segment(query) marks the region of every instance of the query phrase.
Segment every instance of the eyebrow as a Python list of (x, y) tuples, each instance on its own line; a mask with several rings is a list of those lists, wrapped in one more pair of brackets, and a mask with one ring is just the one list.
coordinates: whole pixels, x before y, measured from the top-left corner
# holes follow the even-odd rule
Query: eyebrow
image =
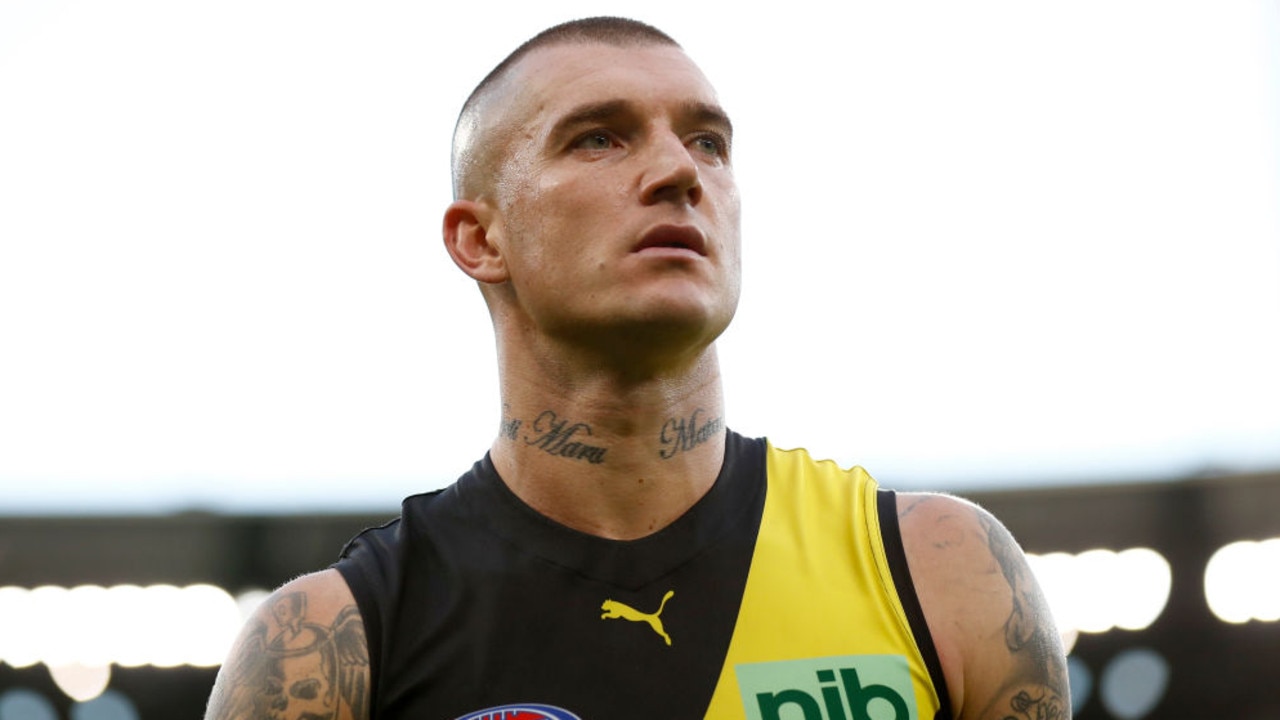
[(699, 124), (714, 125), (718, 126), (731, 139), (733, 132), (733, 125), (727, 113), (718, 105), (702, 102), (690, 102), (685, 104), (682, 110), (683, 114), (696, 120)]
[(591, 124), (613, 119), (630, 111), (631, 105), (628, 101), (617, 99), (583, 104), (573, 109), (555, 123), (552, 130), (553, 134), (557, 134), (567, 128), (575, 126)]
[[(613, 99), (604, 101), (585, 103), (572, 109), (552, 126), (550, 137), (556, 137), (575, 127), (608, 121), (630, 114), (640, 114), (631, 101), (623, 99)], [(681, 104), (679, 111), (679, 117), (690, 119), (699, 124), (716, 126), (731, 138), (733, 131), (733, 126), (726, 112), (716, 104), (697, 101), (691, 101)]]

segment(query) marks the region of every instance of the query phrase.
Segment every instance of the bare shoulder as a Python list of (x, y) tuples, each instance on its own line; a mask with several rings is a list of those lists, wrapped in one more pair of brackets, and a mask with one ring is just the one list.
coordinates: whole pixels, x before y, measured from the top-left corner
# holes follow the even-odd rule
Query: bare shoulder
[(941, 660), (958, 720), (1065, 720), (1071, 717), (1064, 653), (1048, 605), (1022, 551), (1008, 530), (991, 514), (975, 504), (953, 496), (927, 493), (898, 493), (897, 504), (904, 549), (921, 604)]
[(228, 657), (218, 673), (204, 720), (248, 720), (325, 718), (335, 720), (366, 720), (369, 716), (369, 657), (363, 623), (348, 586), (337, 571), (330, 569), (301, 577), (286, 583), (265, 600), (246, 623)]

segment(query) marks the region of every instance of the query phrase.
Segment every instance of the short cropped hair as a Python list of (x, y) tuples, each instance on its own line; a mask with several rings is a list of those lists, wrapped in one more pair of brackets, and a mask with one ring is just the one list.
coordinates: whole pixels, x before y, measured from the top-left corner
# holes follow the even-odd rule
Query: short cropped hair
[(463, 145), (470, 144), (461, 129), (471, 120), (486, 92), (503, 78), (515, 64), (534, 50), (557, 45), (598, 43), (619, 47), (654, 45), (666, 45), (678, 48), (682, 47), (666, 33), (648, 24), (628, 18), (601, 16), (568, 21), (542, 31), (519, 46), (487, 74), (469, 95), (460, 112), (454, 129), (451, 168), (455, 200), (463, 196), (467, 186), (472, 184), (468, 177), (477, 163), (464, 158), (470, 149)]

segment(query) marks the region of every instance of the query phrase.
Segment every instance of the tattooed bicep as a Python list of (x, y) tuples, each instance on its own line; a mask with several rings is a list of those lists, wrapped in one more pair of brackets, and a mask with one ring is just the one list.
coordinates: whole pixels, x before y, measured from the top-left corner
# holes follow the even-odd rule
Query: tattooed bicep
[(899, 518), (913, 580), (941, 659), (958, 717), (963, 719), (1004, 720), (1055, 720), (1069, 717), (1068, 688), (1061, 642), (1047, 602), (1022, 551), (1012, 534), (992, 515), (976, 505), (948, 495), (910, 494), (898, 500)]
[(368, 717), (369, 659), (362, 621), (355, 604), (338, 605), (335, 612), (332, 593), (306, 589), (306, 584), (287, 586), (269, 597), (246, 626), (216, 680), (205, 720), (255, 720), (262, 717), (283, 720), (363, 720)]
[(1003, 644), (1008, 656), (1007, 669), (989, 713), (982, 715), (999, 720), (1061, 720), (1070, 717), (1069, 692), (1064, 654), (1059, 634), (1047, 601), (1021, 549), (1011, 534), (994, 516), (975, 506), (973, 511), (985, 537), (988, 550), (999, 569), (1000, 578), (1009, 598), (1008, 614), (1003, 623)]
[(1044, 685), (1028, 685), (1014, 688), (1005, 693), (1001, 701), (996, 703), (992, 711), (983, 717), (988, 717), (992, 720), (1070, 720), (1070, 704), (1063, 688)]

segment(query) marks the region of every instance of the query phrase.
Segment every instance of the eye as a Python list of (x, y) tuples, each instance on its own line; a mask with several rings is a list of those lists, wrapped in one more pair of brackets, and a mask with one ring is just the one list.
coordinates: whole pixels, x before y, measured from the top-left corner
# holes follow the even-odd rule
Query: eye
[(725, 159), (728, 155), (729, 149), (728, 141), (721, 135), (717, 133), (703, 133), (694, 137), (691, 142), (692, 146), (705, 154)]
[(593, 151), (607, 150), (618, 144), (612, 134), (602, 130), (595, 130), (584, 134), (575, 139), (572, 145), (574, 149)]
[(292, 697), (303, 700), (313, 700), (319, 697), (321, 693), (322, 686), (319, 680), (312, 678), (296, 681), (290, 688), (289, 693)]

